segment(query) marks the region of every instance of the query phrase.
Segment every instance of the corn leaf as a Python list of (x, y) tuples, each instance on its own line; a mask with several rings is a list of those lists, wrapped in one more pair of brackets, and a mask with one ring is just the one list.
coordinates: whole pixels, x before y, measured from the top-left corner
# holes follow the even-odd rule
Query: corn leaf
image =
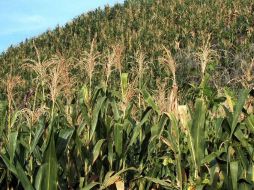
[(10, 162), (13, 162), (14, 157), (17, 144), (18, 131), (14, 131), (16, 132), (11, 132), (9, 135), (8, 151), (10, 156)]
[(170, 113), (169, 116), (171, 124), (169, 136), (169, 141), (173, 143), (171, 144), (173, 149), (176, 161), (176, 168), (177, 178), (178, 186), (182, 189), (183, 182), (182, 175), (182, 170), (181, 157), (180, 139), (180, 135), (178, 122), (174, 114), (172, 113)]
[(237, 189), (238, 175), (238, 161), (232, 161), (234, 162), (230, 162), (230, 169), (232, 184), (233, 190), (237, 190), (238, 188)]
[(42, 185), (44, 178), (44, 176), (43, 176), (46, 171), (47, 164), (42, 164), (39, 169), (36, 176), (35, 181), (35, 189), (38, 190), (42, 190)]
[(159, 179), (151, 177), (144, 177), (144, 179), (145, 179), (152, 182), (156, 184), (158, 184), (162, 186), (167, 189), (172, 189), (173, 188), (174, 189), (172, 185), (168, 182), (164, 180)]
[(12, 163), (10, 161), (7, 156), (1, 153), (0, 155), (3, 161), (8, 169), (9, 170), (15, 175), (17, 176), (17, 171), (15, 165)]
[(0, 101), (0, 134), (2, 137), (2, 133), (5, 127), (5, 125), (7, 117), (6, 118), (7, 112), (7, 102), (5, 101)]
[(254, 134), (254, 115), (252, 114), (249, 116), (248, 117), (246, 121), (246, 124), (250, 132)]
[(96, 182), (92, 182), (80, 190), (89, 190), (93, 188), (98, 185), (100, 185), (100, 183)]
[(114, 143), (116, 152), (119, 157), (122, 155), (123, 141), (123, 126), (119, 124), (116, 124), (114, 127)]
[(45, 126), (45, 125), (40, 122), (39, 123), (39, 127), (36, 128), (36, 130), (35, 135), (33, 140), (31, 149), (30, 150), (30, 155), (34, 150), (35, 148), (39, 141), (39, 140), (41, 137), (43, 133)]
[(18, 161), (17, 164), (16, 169), (18, 178), (21, 182), (23, 187), (28, 190), (32, 190), (34, 189), (30, 181), (26, 175), (25, 171), (24, 170)]
[(70, 139), (72, 136), (74, 132), (74, 129), (72, 128), (68, 128), (60, 130), (56, 143), (56, 152), (58, 157), (61, 156), (66, 149), (68, 142), (69, 144)]
[(101, 147), (105, 140), (106, 139), (100, 139), (96, 144), (94, 147), (93, 152), (93, 157), (92, 164), (94, 164), (94, 163), (97, 159), (101, 150)]
[(251, 155), (253, 154), (253, 145), (249, 144), (249, 143), (246, 139), (243, 133), (240, 129), (236, 129), (235, 133), (234, 134), (235, 137), (241, 142), (241, 146), (246, 148), (250, 156)]
[(41, 189), (46, 190), (56, 190), (57, 188), (57, 175), (58, 165), (56, 155), (55, 145), (54, 134), (52, 130), (50, 137), (50, 141), (47, 148), (46, 147), (45, 156), (45, 164), (46, 164), (45, 168), (42, 169), (43, 173), (43, 181), (41, 184)]
[(101, 97), (98, 99), (92, 114), (92, 118), (90, 131), (90, 135), (89, 140), (91, 141), (92, 139), (97, 125), (99, 114), (101, 110), (103, 104), (106, 99), (106, 97)]
[(141, 91), (143, 96), (146, 103), (154, 109), (152, 110), (155, 110), (158, 114), (159, 112), (159, 108), (154, 101), (154, 99), (153, 98), (145, 88), (144, 87)]
[(111, 138), (109, 139), (108, 140), (107, 147), (108, 145), (107, 149), (108, 147), (108, 155), (107, 156), (110, 167), (111, 170), (113, 166), (113, 160), (114, 156), (113, 149), (113, 139)]
[(143, 114), (141, 121), (135, 125), (134, 129), (133, 130), (131, 138), (127, 148), (128, 151), (130, 147), (136, 142), (139, 135), (142, 129), (142, 125), (146, 122), (147, 122), (149, 117), (152, 112), (152, 109), (151, 108), (147, 108)]
[(128, 85), (128, 73), (122, 73), (120, 77), (121, 77), (121, 84), (122, 96), (123, 101), (124, 100), (126, 96)]
[(106, 189), (108, 187), (114, 184), (118, 181), (121, 180), (121, 176), (120, 175), (125, 172), (128, 171), (132, 170), (133, 171), (137, 171), (137, 169), (133, 167), (131, 167), (129, 168), (123, 169), (118, 172), (114, 174), (114, 172), (113, 171), (109, 171), (106, 175), (104, 180), (100, 188), (100, 190)]
[(1, 154), (0, 155), (8, 169), (15, 175), (16, 175), (18, 179), (21, 183), (23, 187), (29, 190), (33, 190), (34, 189), (28, 178), (25, 173), (24, 170), (18, 161), (16, 163), (17, 166), (15, 167), (16, 166), (12, 163), (11, 162), (5, 155)]
[(193, 116), (193, 120), (191, 130), (191, 134), (194, 150), (195, 157), (197, 166), (199, 167), (201, 164), (201, 160), (204, 158), (205, 152), (204, 142), (205, 143), (204, 133), (205, 127), (204, 129), (206, 110), (205, 105), (203, 100), (198, 98), (195, 104), (195, 111)]
[(235, 131), (235, 129), (237, 125), (239, 117), (242, 111), (242, 109), (244, 105), (246, 100), (249, 93), (249, 90), (245, 90), (247, 89), (243, 90), (242, 90), (239, 95), (237, 103), (234, 108), (233, 117), (233, 119), (231, 125), (231, 135), (229, 136), (233, 137), (232, 136)]

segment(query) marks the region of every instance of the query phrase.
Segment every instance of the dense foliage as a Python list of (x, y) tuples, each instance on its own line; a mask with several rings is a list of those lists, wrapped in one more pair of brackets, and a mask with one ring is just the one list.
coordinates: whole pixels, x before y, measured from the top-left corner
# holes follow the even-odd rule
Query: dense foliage
[(97, 10), (81, 16), (66, 25), (47, 32), (36, 38), (28, 40), (17, 47), (11, 47), (0, 56), (1, 71), (0, 112), (0, 187), (6, 189), (115, 189), (119, 190), (126, 189), (236, 189), (250, 190), (254, 188), (254, 109), (253, 71), (254, 61), (253, 35), (254, 19), (253, 5), (250, 1), (236, 0), (218, 1), (180, 0), (134, 1), (129, 0), (122, 5), (117, 5), (112, 8), (107, 7), (103, 10)]
[[(0, 55), (0, 64), (2, 68), (1, 76), (9, 72), (11, 66), (14, 73), (20, 71), (24, 59), (36, 59), (36, 54), (34, 50), (33, 40), (41, 54), (42, 59), (49, 58), (53, 55), (57, 54), (69, 58), (80, 59), (84, 51), (89, 50), (91, 41), (96, 37), (97, 43), (97, 49), (100, 53), (105, 54), (109, 51), (110, 47), (116, 44), (120, 44), (124, 46), (124, 55), (123, 66), (125, 71), (129, 72), (135, 65), (133, 58), (136, 52), (140, 50), (146, 53), (146, 57), (147, 61), (151, 62), (151, 70), (156, 78), (164, 77), (163, 69), (158, 64), (157, 58), (162, 54), (163, 50), (162, 45), (167, 47), (178, 61), (178, 76), (179, 85), (184, 89), (191, 82), (196, 80), (198, 66), (195, 55), (200, 49), (204, 40), (210, 35), (212, 49), (216, 51), (215, 58), (208, 69), (213, 72), (213, 78), (219, 86), (229, 85), (237, 88), (241, 85), (239, 76), (243, 76), (246, 68), (253, 57), (254, 51), (253, 40), (254, 42), (254, 3), (250, 0), (207, 0), (203, 1), (197, 0), (158, 0), (154, 1), (150, 0), (130, 0), (121, 5), (115, 5), (113, 8), (107, 7), (103, 10), (99, 9), (80, 16), (68, 23), (63, 27), (58, 27), (43, 34), (33, 39), (27, 40), (16, 47), (10, 47), (7, 52)], [(150, 88), (155, 88), (155, 84), (151, 84)], [(27, 75), (25, 79), (30, 79)]]

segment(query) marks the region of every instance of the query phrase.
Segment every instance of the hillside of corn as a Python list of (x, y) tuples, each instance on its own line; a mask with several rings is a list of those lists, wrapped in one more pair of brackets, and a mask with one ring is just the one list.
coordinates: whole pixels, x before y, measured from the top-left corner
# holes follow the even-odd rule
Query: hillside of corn
[(35, 38), (26, 40), (15, 47), (11, 47), (0, 56), (0, 189), (19, 189), (40, 190), (73, 189), (93, 190), (114, 189), (118, 190), (129, 189), (143, 190), (158, 189), (196, 190), (233, 189), (250, 190), (254, 188), (254, 39), (254, 3), (249, 0), (127, 0), (125, 3), (93, 11), (75, 18), (64, 26), (49, 30)]

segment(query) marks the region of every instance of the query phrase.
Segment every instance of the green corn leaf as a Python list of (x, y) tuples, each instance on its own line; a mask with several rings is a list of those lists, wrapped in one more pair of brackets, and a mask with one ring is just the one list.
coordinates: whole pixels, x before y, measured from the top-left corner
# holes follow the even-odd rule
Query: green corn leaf
[(237, 190), (238, 188), (237, 189), (238, 179), (238, 161), (232, 161), (234, 162), (230, 162), (230, 171), (232, 183), (233, 190)]
[(210, 185), (211, 189), (216, 189), (217, 184), (219, 179), (219, 169), (220, 171), (218, 164), (216, 164), (212, 166), (211, 165), (209, 173), (210, 177)]
[(205, 158), (201, 160), (201, 164), (209, 163), (215, 159), (218, 155), (216, 152), (212, 152), (212, 153), (208, 155), (205, 157), (203, 157)]
[(94, 105), (98, 102), (99, 96), (100, 98), (103, 93), (104, 95), (104, 91), (102, 87), (100, 86), (95, 86), (95, 89), (93, 91), (92, 101), (91, 101), (93, 106), (94, 108)]
[(4, 115), (4, 114), (7, 110), (7, 106), (8, 108), (7, 104), (8, 106), (7, 101), (0, 101), (0, 112), (1, 116)]
[(98, 185), (99, 185), (101, 184), (97, 182), (93, 182), (89, 184), (83, 188), (80, 189), (83, 190), (89, 190), (93, 188)]
[(0, 184), (1, 184), (7, 175), (7, 171), (5, 170), (3, 170), (2, 174), (1, 172), (0, 180)]
[(254, 186), (254, 185), (251, 184), (243, 180), (240, 182), (239, 183), (238, 189), (241, 190), (253, 190)]
[(33, 152), (34, 158), (40, 163), (44, 162), (43, 161), (43, 155), (40, 150), (39, 146), (36, 146)]
[(235, 137), (241, 142), (241, 146), (246, 148), (250, 156), (251, 155), (253, 154), (253, 146), (250, 144), (248, 142), (245, 138), (243, 133), (240, 129), (236, 129), (235, 133), (234, 134)]
[(81, 107), (81, 111), (83, 119), (84, 117), (84, 121), (88, 126), (90, 124), (91, 120), (89, 117), (88, 113), (89, 113), (88, 109), (86, 105), (82, 106)]
[(43, 133), (45, 126), (43, 123), (39, 122), (39, 127), (37, 127), (34, 138), (32, 144), (30, 151), (30, 154), (33, 152), (41, 137)]
[(178, 152), (179, 138), (179, 127), (178, 122), (175, 116), (173, 116), (175, 115), (171, 113), (169, 114), (168, 115), (170, 119), (170, 122), (171, 126), (170, 124), (169, 140), (171, 143), (173, 149), (176, 154)]
[(106, 139), (100, 139), (96, 144), (94, 147), (93, 152), (93, 157), (92, 164), (94, 164), (94, 163), (97, 159), (101, 150), (101, 147), (105, 140)]
[(23, 187), (29, 190), (33, 190), (34, 189), (25, 173), (25, 172), (22, 167), (18, 161), (16, 163), (17, 166), (15, 167), (16, 166), (12, 163), (11, 162), (4, 154), (0, 154), (0, 155), (8, 169), (16, 176), (17, 176), (18, 179), (21, 183)]
[[(231, 131), (231, 126), (233, 119), (233, 114), (234, 113), (230, 112), (230, 110), (224, 105), (222, 106), (226, 114), (226, 119), (228, 123), (227, 129), (226, 129), (230, 135)], [(222, 123), (223, 125), (223, 122)]]
[(221, 128), (224, 118), (218, 118), (216, 119), (214, 125), (215, 123), (215, 136), (218, 137), (222, 136), (222, 126)]
[(192, 125), (190, 130), (193, 144), (195, 157), (197, 166), (199, 167), (201, 165), (201, 161), (204, 157), (205, 153), (204, 145), (205, 141), (204, 134), (205, 128), (205, 120), (206, 110), (204, 102), (202, 99), (197, 99), (195, 105), (195, 111), (192, 119), (193, 119)]
[(131, 117), (131, 113), (133, 108), (133, 104), (134, 106), (133, 102), (130, 102), (127, 107), (125, 111), (125, 118)]
[(42, 190), (42, 186), (43, 188), (42, 184), (44, 180), (44, 175), (46, 171), (46, 169), (48, 165), (47, 163), (43, 164), (42, 164), (39, 169), (36, 176), (35, 181), (35, 189), (38, 190)]
[(254, 165), (253, 161), (251, 165), (250, 163), (247, 173), (248, 175), (248, 179), (250, 179), (250, 180), (254, 185)]
[(201, 164), (208, 164), (212, 161), (217, 157), (219, 157), (223, 152), (227, 152), (226, 151), (225, 149), (222, 149), (215, 152), (212, 152), (212, 153), (206, 156), (201, 160)]
[(32, 190), (34, 189), (31, 183), (26, 175), (25, 171), (24, 170), (18, 161), (17, 164), (16, 169), (18, 178), (22, 184), (23, 187), (28, 190)]
[(46, 149), (45, 154), (45, 164), (47, 164), (45, 168), (44, 170), (43, 168), (43, 180), (42, 184), (41, 189), (46, 190), (56, 190), (57, 188), (57, 175), (58, 165), (56, 155), (55, 145), (54, 134), (52, 130), (50, 137), (50, 141)]
[(136, 168), (132, 167), (124, 169), (123, 169), (118, 172), (114, 174), (114, 172), (113, 171), (109, 171), (106, 175), (104, 180), (100, 188), (100, 190), (106, 189), (108, 187), (112, 185), (116, 182), (121, 178), (120, 176), (121, 174), (126, 172), (127, 171), (131, 171), (129, 170), (135, 171), (139, 171)]
[[(126, 136), (128, 136), (128, 140), (129, 139), (131, 135), (131, 131), (132, 132), (134, 127), (136, 123), (134, 122), (136, 122), (133, 118), (129, 117), (128, 119), (125, 119), (123, 125), (122, 123), (123, 129), (123, 130)], [(125, 141), (126, 142), (124, 143), (127, 147), (128, 141)]]
[(59, 134), (58, 135), (56, 146), (56, 152), (58, 157), (61, 156), (66, 149), (67, 146), (73, 134), (75, 129), (73, 128), (68, 128), (60, 130)]
[(14, 162), (13, 161), (15, 154), (17, 143), (18, 131), (14, 131), (16, 132), (11, 132), (9, 135), (8, 151), (10, 156), (10, 162)]
[(123, 126), (119, 124), (116, 124), (114, 127), (114, 140), (115, 148), (116, 152), (119, 157), (122, 155), (123, 141)]
[(136, 125), (133, 131), (132, 138), (131, 136), (130, 143), (128, 145), (127, 149), (128, 151), (130, 147), (136, 142), (138, 137), (140, 133), (140, 130), (142, 130), (142, 126), (140, 125)]
[(244, 170), (244, 172), (248, 170), (249, 161), (248, 160), (247, 156), (245, 152), (245, 149), (243, 149), (240, 147), (236, 147), (237, 149), (237, 156), (239, 160), (240, 165), (242, 166), (242, 170)]
[(113, 150), (113, 141), (111, 137), (108, 141), (107, 146), (108, 144), (108, 155), (107, 156), (110, 167), (111, 170), (113, 166), (113, 164), (114, 153)]
[(18, 117), (21, 113), (21, 111), (15, 111), (12, 115), (11, 122), (11, 126), (10, 126), (12, 129)]
[(158, 123), (154, 124), (151, 129), (151, 134), (152, 138), (156, 136), (160, 137), (162, 132), (163, 132), (163, 130), (168, 118), (166, 114), (163, 114), (160, 119)]
[(89, 90), (87, 86), (85, 85), (84, 85), (81, 90), (81, 97), (83, 98), (81, 98), (87, 106), (88, 102), (89, 104), (90, 99), (89, 94)]
[(169, 116), (171, 124), (169, 139), (171, 143), (172, 141), (172, 146), (174, 150), (173, 150), (175, 155), (176, 163), (176, 169), (178, 185), (180, 188), (181, 190), (182, 188), (183, 183), (182, 174), (182, 163), (181, 159), (182, 155), (180, 145), (180, 135), (178, 122), (174, 114), (172, 113), (170, 113)]
[(245, 89), (240, 92), (236, 106), (234, 108), (233, 119), (231, 125), (231, 135), (229, 136), (233, 137), (232, 136), (235, 131), (235, 129), (237, 125), (239, 117), (241, 113), (243, 107), (248, 96), (249, 92), (250, 91)]
[(142, 126), (145, 122), (149, 121), (149, 117), (152, 111), (152, 110), (149, 106), (144, 112), (142, 115), (142, 116), (141, 120), (139, 124)]
[(111, 104), (114, 115), (114, 118), (117, 122), (120, 118), (120, 115), (118, 110), (117, 105), (114, 99), (113, 100)]
[(152, 112), (152, 109), (151, 108), (147, 108), (144, 113), (142, 118), (140, 122), (134, 127), (132, 135), (126, 151), (129, 150), (130, 146), (131, 146), (136, 142), (141, 130), (142, 130), (142, 125), (146, 122), (147, 122), (149, 117)]
[(101, 110), (103, 104), (106, 99), (106, 97), (101, 97), (98, 99), (92, 114), (92, 118), (90, 131), (90, 135), (89, 140), (91, 141), (92, 139), (97, 125), (99, 114)]
[(146, 133), (145, 133), (145, 131), (141, 133), (143, 135), (140, 137), (140, 141), (139, 141), (141, 145), (140, 148), (139, 158), (139, 162), (142, 163), (142, 160), (146, 160), (148, 155), (148, 150), (149, 152), (148, 148), (149, 142), (151, 139), (151, 134), (150, 132)]
[(164, 180), (159, 179), (151, 177), (144, 177), (144, 179), (145, 179), (152, 182), (156, 184), (158, 184), (162, 186), (167, 189), (177, 189), (175, 188), (168, 182)]
[(5, 128), (5, 125), (7, 117), (6, 118), (7, 114), (7, 102), (5, 101), (0, 101), (0, 134), (2, 137), (2, 133)]
[(254, 115), (252, 114), (249, 116), (248, 117), (246, 120), (246, 122), (247, 128), (248, 128), (250, 132), (254, 134)]
[(9, 170), (15, 175), (17, 176), (17, 172), (16, 167), (12, 164), (14, 163), (11, 163), (9, 159), (8, 160), (7, 156), (1, 153), (0, 154), (0, 155), (4, 163), (8, 169)]
[(120, 77), (121, 77), (121, 88), (122, 94), (122, 98), (124, 101), (126, 96), (128, 85), (128, 73), (122, 73)]
[(154, 109), (152, 110), (155, 110), (158, 114), (159, 112), (159, 108), (154, 101), (154, 99), (153, 98), (145, 88), (144, 87), (141, 91), (143, 96), (146, 103)]

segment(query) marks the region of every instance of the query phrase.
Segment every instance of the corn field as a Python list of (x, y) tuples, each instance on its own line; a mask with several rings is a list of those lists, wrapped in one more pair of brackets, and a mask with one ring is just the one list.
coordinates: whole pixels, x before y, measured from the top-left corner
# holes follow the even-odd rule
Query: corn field
[[(44, 190), (65, 189), (100, 190), (112, 189), (121, 190), (125, 189), (148, 190), (167, 189), (186, 190), (212, 190), (216, 189), (249, 190), (254, 189), (254, 88), (253, 84), (254, 54), (243, 55), (240, 48), (233, 51), (228, 44), (212, 32), (204, 31), (200, 25), (202, 31), (196, 42), (186, 41), (174, 41), (175, 47), (159, 41), (152, 48), (156, 56), (147, 51), (149, 44), (141, 45), (135, 48), (131, 47), (132, 43), (119, 41), (102, 48), (101, 34), (90, 36), (85, 48), (79, 48), (70, 56), (67, 49), (57, 53), (44, 53), (50, 49), (45, 49), (37, 42), (41, 39), (32, 39), (28, 42), (31, 52), (20, 57), (11, 57), (13, 51), (22, 52), (23, 45), (2, 55), (0, 59), (2, 65), (10, 60), (10, 65), (3, 65), (0, 94), (0, 189), (13, 189)], [(230, 66), (220, 66), (230, 62), (232, 57), (236, 60), (241, 59), (241, 69), (228, 78), (224, 78)], [(229, 48), (233, 56), (222, 56), (222, 50), (217, 48), (216, 39), (225, 44), (224, 49)], [(190, 1), (177, 1), (171, 8), (179, 8), (178, 17)], [(146, 6), (159, 11), (159, 5), (167, 1), (147, 2)], [(131, 1), (127, 1), (124, 5), (130, 8), (125, 10), (128, 14), (133, 9)], [(246, 34), (246, 44), (251, 41), (253, 34)], [(96, 13), (110, 15), (110, 10), (106, 8), (103, 12)], [(216, 1), (211, 8), (217, 7), (223, 1)], [(237, 2), (235, 7), (248, 7)], [(117, 5), (111, 11), (120, 10), (121, 6)], [(227, 1), (224, 6), (229, 6), (231, 1)], [(193, 52), (189, 51), (191, 47), (195, 47)], [(198, 0), (194, 6), (199, 6)], [(190, 69), (187, 61), (192, 65)], [(143, 38), (141, 42), (146, 42)]]

